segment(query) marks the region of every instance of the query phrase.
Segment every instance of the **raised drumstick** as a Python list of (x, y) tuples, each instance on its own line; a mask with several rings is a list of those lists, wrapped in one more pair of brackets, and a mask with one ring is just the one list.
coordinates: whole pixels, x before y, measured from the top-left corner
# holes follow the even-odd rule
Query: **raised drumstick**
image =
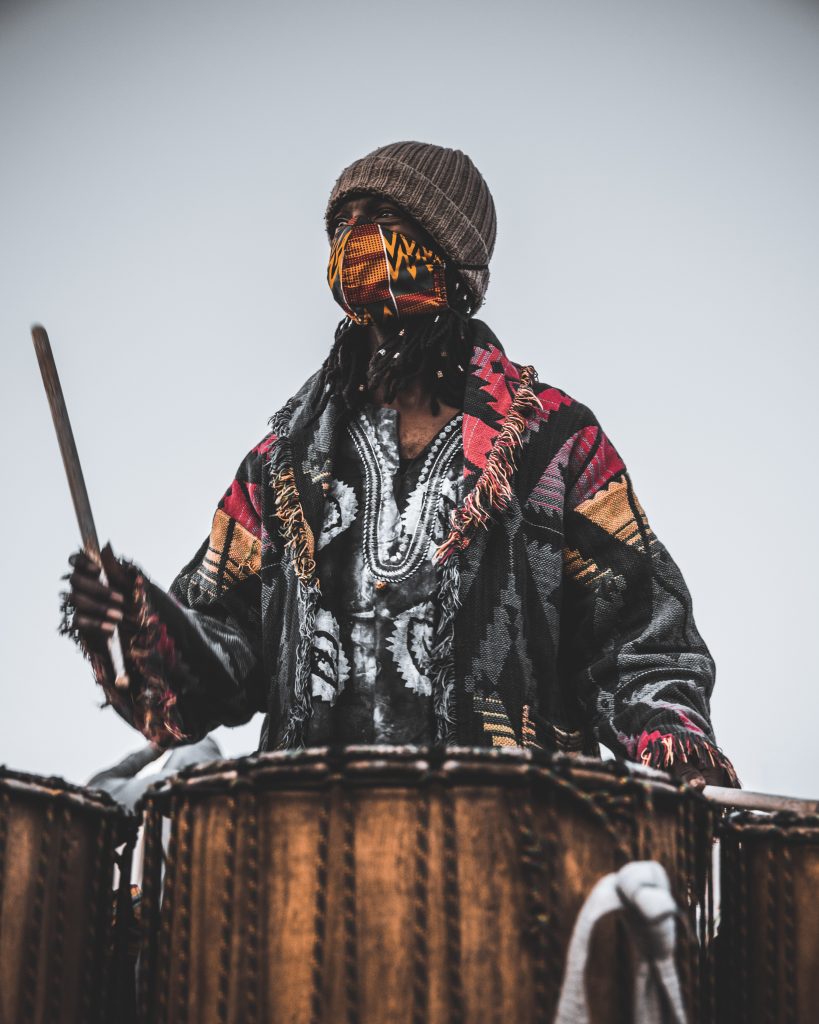
[[(41, 325), (33, 325), (31, 333), (54, 425), (79, 528), (83, 547), (87, 555), (101, 565), (99, 542), (76, 446), (47, 332)], [(124, 690), (129, 686), (118, 629), (116, 627), (109, 641), (109, 650), (115, 674), (115, 686)]]

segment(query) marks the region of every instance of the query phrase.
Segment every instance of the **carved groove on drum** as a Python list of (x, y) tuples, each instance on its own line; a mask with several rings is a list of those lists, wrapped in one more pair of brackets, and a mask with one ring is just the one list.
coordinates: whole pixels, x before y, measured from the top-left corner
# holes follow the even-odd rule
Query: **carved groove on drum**
[(152, 1019), (152, 992), (156, 983), (158, 928), (162, 864), (162, 818), (152, 797), (148, 795), (143, 804), (145, 818), (141, 932), (140, 970), (138, 978), (138, 1017), (144, 1022)]
[[(0, 768), (0, 1020), (21, 1024), (93, 1024), (118, 1018), (125, 952), (123, 926), (113, 936), (115, 848), (125, 843), (126, 855), (135, 839), (136, 819), (128, 815), (106, 795), (72, 786), (59, 779), (46, 779)], [(124, 876), (125, 897), (129, 876)], [(123, 923), (122, 903), (117, 905)]]
[[(447, 1024), (547, 1024), (554, 1016), (570, 931), (581, 905), (597, 878), (634, 858), (655, 858), (665, 866), (689, 929), (679, 953), (692, 1020), (713, 1020), (713, 986), (709, 983), (712, 946), (710, 875), (714, 812), (703, 798), (661, 776), (631, 772), (622, 766), (516, 749), (491, 750), (350, 748), (264, 755), (195, 768), (152, 789), (144, 804), (148, 830), (140, 1007), (144, 1024), (281, 1021), (291, 1024)], [(608, 969), (593, 984), (592, 1002), (601, 1022), (626, 1020), (630, 1009), (628, 953), (620, 923), (602, 922), (600, 943), (616, 942), (619, 953), (601, 958)], [(158, 840), (163, 816), (173, 813), (174, 823), (161, 907)]]
[(414, 906), (413, 989), (412, 1024), (425, 1024), (429, 994), (428, 945), (427, 936), (429, 912), (429, 846), (430, 798), (427, 788), (419, 796), (417, 811), (415, 858)]
[(314, 923), (314, 933), (312, 949), (311, 981), (312, 985), (310, 1004), (311, 1013), (310, 1024), (319, 1024), (323, 1018), (324, 1002), (324, 991), (323, 987), (327, 907), (327, 883), (329, 840), (330, 801), (329, 795), (322, 801), (318, 811), (318, 831), (315, 861), (316, 869)]
[[(259, 993), (258, 988), (261, 981), (259, 949), (261, 929), (258, 819), (258, 798), (256, 793), (250, 790), (243, 796), (242, 817), (246, 831), (246, 870), (245, 874), (248, 908), (246, 955), (246, 971), (244, 983), (248, 996), (248, 1000), (245, 1017), (247, 1024), (257, 1024), (259, 1017)], [(267, 996), (263, 992), (262, 999), (266, 1000)]]

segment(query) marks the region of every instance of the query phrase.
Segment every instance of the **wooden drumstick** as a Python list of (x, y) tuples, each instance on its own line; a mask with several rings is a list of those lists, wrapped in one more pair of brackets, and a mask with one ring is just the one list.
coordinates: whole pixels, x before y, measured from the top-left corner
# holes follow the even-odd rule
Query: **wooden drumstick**
[(704, 796), (721, 807), (764, 811), (772, 813), (789, 811), (802, 815), (819, 815), (819, 801), (789, 797), (716, 786), (706, 785), (702, 791)]
[[(47, 332), (41, 325), (33, 325), (31, 332), (44, 386), (48, 400), (84, 549), (87, 555), (101, 566), (99, 542), (76, 446)], [(129, 685), (118, 628), (114, 632), (109, 641), (109, 647), (117, 688), (127, 689)], [(101, 579), (106, 580), (103, 571)]]

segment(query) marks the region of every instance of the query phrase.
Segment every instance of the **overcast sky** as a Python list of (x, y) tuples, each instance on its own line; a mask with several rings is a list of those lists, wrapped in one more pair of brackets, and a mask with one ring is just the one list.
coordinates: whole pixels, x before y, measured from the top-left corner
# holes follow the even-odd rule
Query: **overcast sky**
[[(650, 522), (681, 567), (693, 595), (696, 621), (718, 664), (713, 711), (718, 738), (749, 787), (817, 796), (817, 662), (817, 366), (819, 251), (819, 8), (796, 0), (445, 3), (411, 7), (378, 3), (32, 2), (0, 5), (0, 328), (4, 569), (0, 600), (3, 654), (0, 763), (77, 782), (140, 743), (140, 737), (106, 708), (77, 650), (57, 636), (59, 575), (79, 539), (29, 336), (30, 322), (43, 321), (51, 335), (100, 532), (166, 586), (206, 536), (214, 507), (244, 454), (264, 433), (267, 419), (320, 363), (339, 315), (326, 287), (322, 211), (335, 176), (351, 160), (388, 141), (418, 139), (462, 148), (484, 173), (497, 203), (499, 231), (484, 317), (515, 360), (535, 363), (540, 377), (590, 406), (625, 459)], [(254, 750), (260, 719), (218, 737), (230, 754)]]

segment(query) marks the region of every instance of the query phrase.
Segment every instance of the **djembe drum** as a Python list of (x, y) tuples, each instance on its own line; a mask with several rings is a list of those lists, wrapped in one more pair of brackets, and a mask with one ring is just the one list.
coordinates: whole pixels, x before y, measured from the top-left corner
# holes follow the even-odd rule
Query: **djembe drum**
[(721, 907), (719, 971), (721, 1020), (735, 1024), (811, 1024), (819, 1018), (819, 817), (788, 813), (762, 815), (744, 811), (731, 814), (721, 826)]
[[(688, 923), (679, 962), (694, 1020), (710, 1020), (712, 994), (704, 965), (710, 918), (710, 859), (713, 813), (706, 801), (657, 772), (629, 772), (622, 765), (516, 749), (423, 751), (397, 748), (349, 748), (273, 754), (200, 766), (156, 786), (147, 795), (140, 1010), (144, 1022), (260, 1022), (398, 1024), (513, 1021), (522, 1024), (552, 1021), (569, 939), (577, 913), (596, 880), (631, 859), (657, 859), (665, 866)], [(605, 1021), (628, 1019), (630, 975), (621, 942), (619, 955), (604, 953), (593, 996)], [(172, 832), (160, 906), (162, 820), (172, 817)]]
[(112, 933), (114, 912), (112, 897), (116, 848), (125, 843), (124, 871), (136, 830), (136, 820), (103, 793), (82, 789), (53, 778), (41, 778), (0, 768), (0, 1023), (9, 1024), (91, 1024), (116, 1020), (116, 951)]

